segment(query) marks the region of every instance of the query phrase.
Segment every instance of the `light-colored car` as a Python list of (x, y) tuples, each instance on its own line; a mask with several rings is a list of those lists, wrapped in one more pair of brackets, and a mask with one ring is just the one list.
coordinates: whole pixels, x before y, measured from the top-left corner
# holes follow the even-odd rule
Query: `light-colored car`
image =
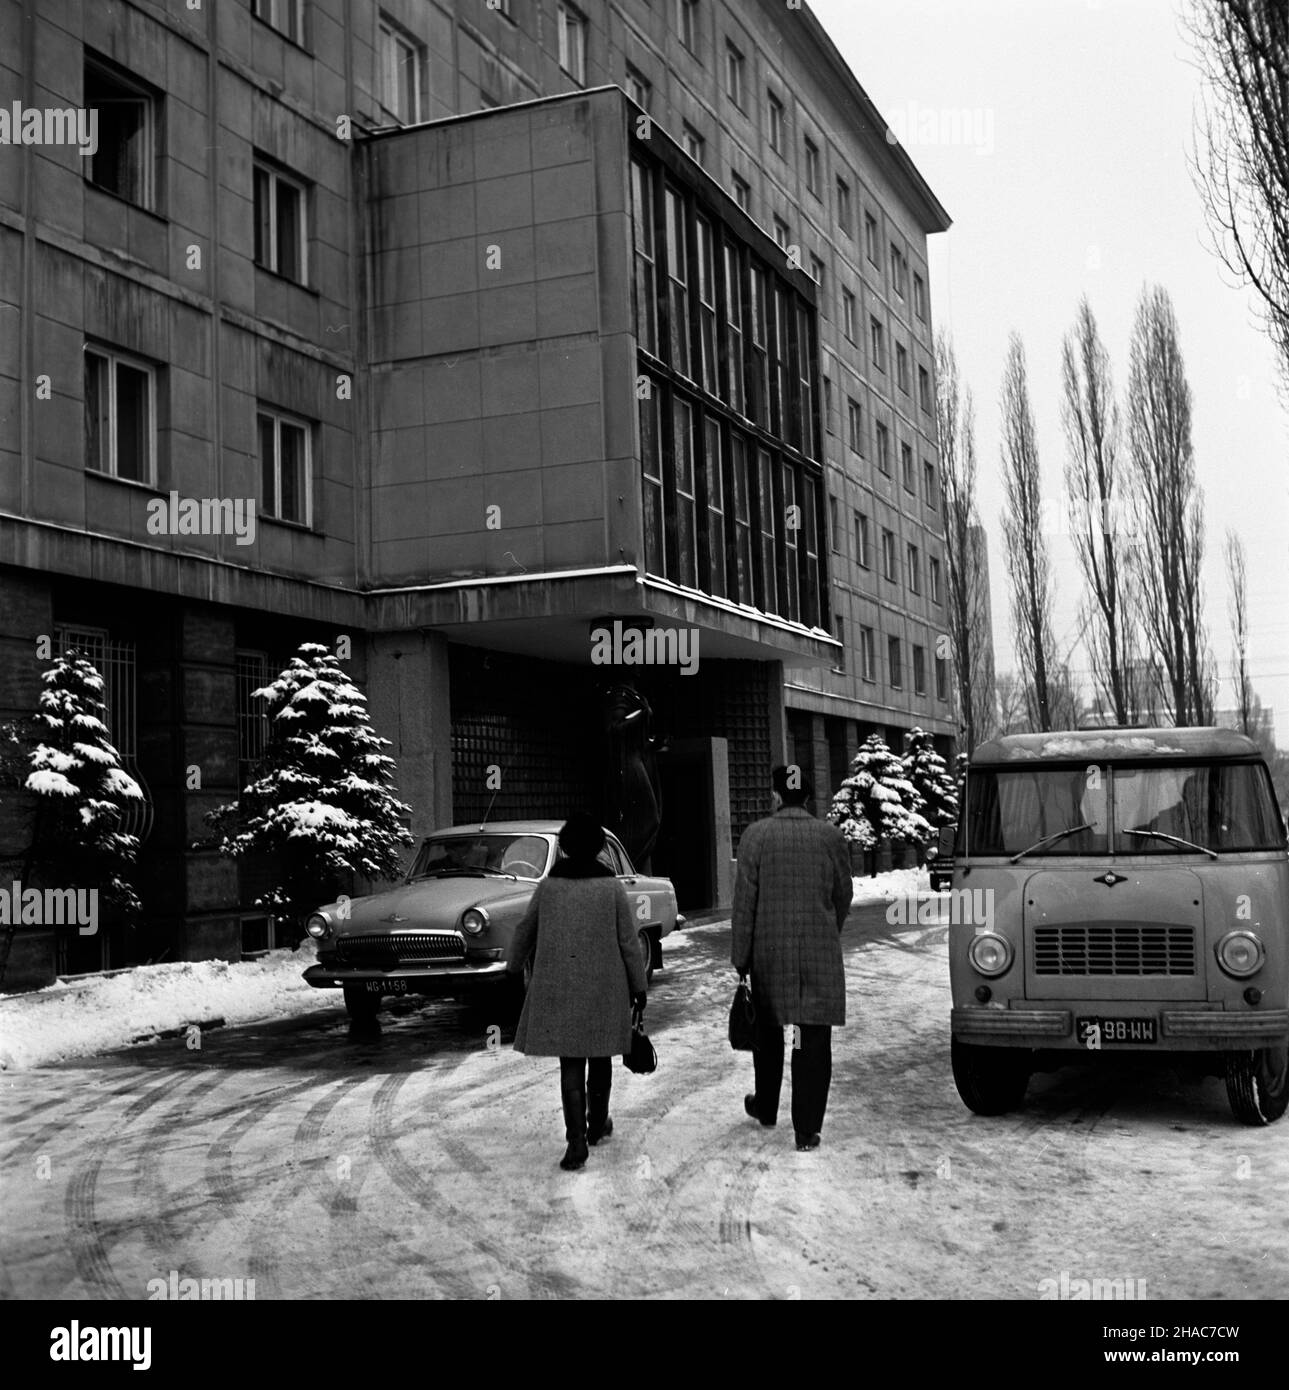
[[(506, 986), (505, 959), (512, 935), (539, 883), (562, 855), (558, 847), (559, 820), (532, 820), (458, 826), (434, 832), (421, 843), (405, 882), (391, 890), (323, 906), (307, 920), (307, 931), (317, 941), (318, 961), (304, 972), (305, 981), (317, 988), (341, 988), (351, 1017), (371, 1018), (385, 995), (460, 995), (485, 987)], [(633, 909), (647, 974), (662, 965), (662, 939), (683, 923), (670, 879), (637, 873), (621, 843), (609, 831), (600, 858), (624, 886)]]

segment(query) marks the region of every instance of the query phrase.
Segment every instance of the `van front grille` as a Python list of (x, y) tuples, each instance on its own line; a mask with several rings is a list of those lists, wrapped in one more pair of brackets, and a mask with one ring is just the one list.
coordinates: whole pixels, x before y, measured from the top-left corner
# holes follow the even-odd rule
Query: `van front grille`
[(1083, 925), (1037, 926), (1033, 930), (1034, 973), (1038, 976), (1193, 976), (1196, 970), (1194, 929), (1190, 927), (1135, 924)]

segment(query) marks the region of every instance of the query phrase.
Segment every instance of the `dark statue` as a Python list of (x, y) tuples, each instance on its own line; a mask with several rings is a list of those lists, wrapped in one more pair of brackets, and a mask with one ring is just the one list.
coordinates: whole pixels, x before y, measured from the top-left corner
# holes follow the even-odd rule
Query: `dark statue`
[(651, 858), (661, 823), (661, 792), (650, 725), (651, 711), (647, 699), (628, 682), (610, 687), (605, 693), (603, 707), (603, 728), (607, 743), (604, 795), (607, 824), (623, 844), (636, 868), (643, 873), (651, 873)]

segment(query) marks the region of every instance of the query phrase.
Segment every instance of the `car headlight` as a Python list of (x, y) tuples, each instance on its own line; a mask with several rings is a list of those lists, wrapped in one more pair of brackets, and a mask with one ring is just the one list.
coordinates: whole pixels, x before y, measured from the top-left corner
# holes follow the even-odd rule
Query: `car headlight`
[(461, 923), (464, 930), (473, 935), (479, 935), (488, 924), (489, 919), (485, 910), (480, 908), (469, 908), (462, 914)]
[(1216, 946), (1216, 956), (1219, 964), (1226, 973), (1237, 978), (1245, 978), (1254, 974), (1262, 967), (1265, 957), (1264, 949), (1259, 938), (1249, 931), (1240, 930), (1229, 932), (1219, 940)]
[(982, 932), (973, 937), (968, 948), (968, 959), (977, 972), (989, 977), (1001, 975), (1010, 967), (1013, 957), (1012, 946), (1007, 939), (993, 932)]
[(306, 924), (306, 930), (311, 937), (320, 938), (326, 935), (329, 930), (329, 923), (326, 917), (320, 913), (315, 913), (308, 918)]

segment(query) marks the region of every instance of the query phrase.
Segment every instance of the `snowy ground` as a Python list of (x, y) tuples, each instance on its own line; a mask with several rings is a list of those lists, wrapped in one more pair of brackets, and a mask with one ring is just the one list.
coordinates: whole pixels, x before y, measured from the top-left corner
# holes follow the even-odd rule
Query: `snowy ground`
[[(278, 950), (256, 961), (233, 964), (218, 962), (159, 964), (105, 977), (93, 976), (22, 995), (0, 996), (0, 1071), (24, 1069), (70, 1058), (90, 1055), (193, 1025), (203, 1027), (218, 1019), (227, 1026), (272, 1018), (286, 1018), (335, 1007), (340, 1000), (339, 991), (319, 991), (303, 982), (301, 974), (315, 959), (311, 940), (296, 950)], [(927, 889), (926, 871), (899, 870), (872, 877), (854, 878), (855, 904), (891, 901), (898, 895)]]

